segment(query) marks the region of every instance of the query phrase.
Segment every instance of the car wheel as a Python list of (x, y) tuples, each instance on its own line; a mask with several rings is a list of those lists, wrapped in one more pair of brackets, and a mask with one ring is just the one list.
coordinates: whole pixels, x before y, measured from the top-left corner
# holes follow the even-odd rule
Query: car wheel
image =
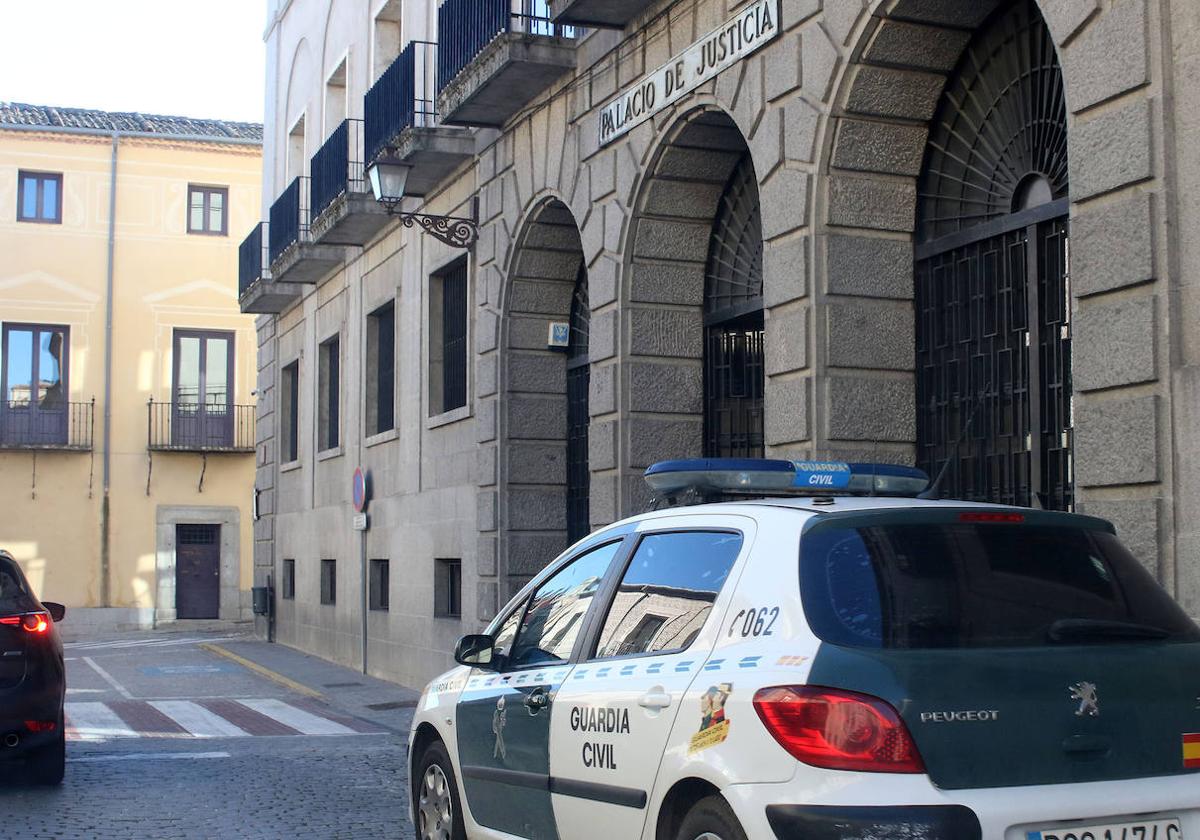
[(60, 716), (57, 728), (57, 737), (52, 743), (39, 748), (30, 754), (27, 760), (31, 779), (35, 784), (44, 785), (58, 785), (62, 783), (65, 773), (65, 730), (62, 716)]
[(439, 741), (435, 741), (426, 748), (417, 767), (417, 773), (414, 782), (414, 812), (417, 823), (416, 832), (418, 840), (467, 840), (455, 773), (445, 746)]
[(684, 819), (677, 836), (677, 840), (747, 840), (747, 836), (724, 798), (718, 795), (713, 795), (701, 800), (693, 806)]

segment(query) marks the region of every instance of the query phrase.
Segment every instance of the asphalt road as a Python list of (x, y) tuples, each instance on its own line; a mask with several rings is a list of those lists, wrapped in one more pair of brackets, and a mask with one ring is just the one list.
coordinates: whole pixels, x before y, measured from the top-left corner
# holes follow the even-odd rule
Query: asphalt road
[[(25, 785), (20, 763), (0, 764), (0, 838), (290, 838), (412, 838), (406, 803), (405, 756), (413, 693), (283, 648), (211, 634), (150, 633), (102, 640), (90, 639), (68, 644), (68, 766), (62, 788), (46, 789)], [(211, 642), (292, 680), (282, 684), (236, 660), (200, 646)]]

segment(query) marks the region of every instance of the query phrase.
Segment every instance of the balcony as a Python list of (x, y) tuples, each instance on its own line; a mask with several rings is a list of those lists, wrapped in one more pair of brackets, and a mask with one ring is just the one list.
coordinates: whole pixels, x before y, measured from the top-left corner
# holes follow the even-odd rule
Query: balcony
[(313, 243), (361, 246), (370, 241), (388, 222), (388, 216), (371, 194), (364, 176), (364, 128), (362, 120), (348, 119), (341, 123), (311, 161), (311, 236)]
[(285, 283), (315, 283), (343, 264), (345, 252), (343, 246), (316, 243), (312, 239), (310, 225), (310, 202), (311, 178), (302, 176), (293, 180), (271, 207), (269, 217), (268, 254), (271, 274), (274, 281)]
[(445, 0), (439, 8), (438, 109), (445, 124), (499, 127), (576, 66), (575, 47), (582, 30), (552, 22), (547, 0)]
[(414, 196), (425, 196), (474, 154), (474, 140), (470, 133), (458, 128), (441, 126), (436, 106), (437, 44), (416, 41), (410, 44), (367, 93), (365, 100), (365, 134), (366, 160), (374, 161), (386, 152), (413, 167), (406, 186), (406, 194)]
[(278, 283), (272, 279), (267, 268), (268, 260), (266, 233), (267, 223), (260, 223), (253, 228), (250, 234), (239, 247), (239, 302), (242, 313), (261, 314), (278, 314), (284, 311), (302, 296), (302, 287), (295, 284)]
[[(0, 402), (0, 451), (50, 451), (87, 452), (93, 450), (95, 407), (94, 397), (90, 402), (58, 402), (48, 391), (38, 402), (25, 399)], [(20, 390), (12, 387), (13, 392)]]
[(255, 449), (255, 406), (207, 403), (157, 402), (150, 400), (148, 404), (148, 450), (160, 452), (230, 453), (253, 453)]
[(632, 21), (652, 5), (651, 0), (549, 0), (552, 18), (556, 24), (583, 26), (595, 28), (608, 28), (623, 29)]

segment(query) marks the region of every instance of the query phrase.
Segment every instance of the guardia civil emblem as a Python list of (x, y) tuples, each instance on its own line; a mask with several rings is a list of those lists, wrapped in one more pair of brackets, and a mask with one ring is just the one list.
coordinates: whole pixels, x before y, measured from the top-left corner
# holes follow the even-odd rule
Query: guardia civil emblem
[(493, 720), (492, 729), (495, 736), (494, 758), (500, 759), (503, 762), (506, 758), (506, 748), (503, 733), (507, 723), (506, 704), (505, 698), (502, 695), (497, 701), (496, 709), (493, 715)]
[(1079, 701), (1079, 706), (1075, 713), (1076, 717), (1096, 717), (1100, 714), (1098, 706), (1097, 686), (1090, 682), (1081, 682), (1069, 687), (1071, 699)]

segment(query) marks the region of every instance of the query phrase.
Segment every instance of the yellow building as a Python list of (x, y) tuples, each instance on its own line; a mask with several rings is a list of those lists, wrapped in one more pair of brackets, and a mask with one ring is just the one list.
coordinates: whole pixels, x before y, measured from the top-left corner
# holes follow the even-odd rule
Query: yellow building
[(0, 473), (0, 546), (14, 555), (41, 596), (72, 606), (72, 627), (135, 627), (188, 618), (243, 619), (249, 616), (254, 516), (256, 345), (253, 318), (238, 312), (237, 243), (260, 213), (261, 125), (0, 103)]

